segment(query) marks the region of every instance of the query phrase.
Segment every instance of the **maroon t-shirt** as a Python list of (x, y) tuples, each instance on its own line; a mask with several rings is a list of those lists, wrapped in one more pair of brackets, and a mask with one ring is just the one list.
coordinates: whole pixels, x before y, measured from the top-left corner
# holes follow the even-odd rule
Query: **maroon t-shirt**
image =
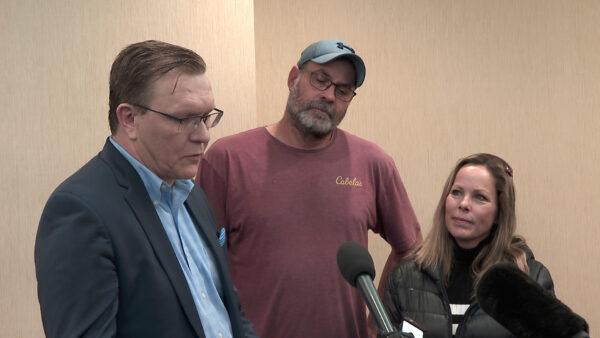
[(231, 272), (246, 314), (262, 338), (336, 338), (367, 337), (365, 307), (359, 293), (342, 278), (336, 263), (336, 252), (341, 243), (351, 240), (367, 246), (367, 229), (379, 233), (399, 252), (404, 252), (414, 244), (420, 229), (413, 210), (392, 158), (387, 155), (376, 145), (337, 128), (330, 146), (316, 150), (301, 150), (286, 145), (269, 134), (266, 128), (262, 127), (218, 140), (206, 153), (197, 179), (206, 193), (215, 213), (218, 225), (226, 227)]

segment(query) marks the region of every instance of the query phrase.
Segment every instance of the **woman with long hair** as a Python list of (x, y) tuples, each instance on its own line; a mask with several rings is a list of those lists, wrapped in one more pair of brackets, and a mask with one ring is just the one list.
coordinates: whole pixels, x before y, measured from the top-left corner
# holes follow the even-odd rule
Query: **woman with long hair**
[(472, 155), (460, 160), (448, 177), (434, 215), (432, 227), (425, 239), (390, 275), (385, 288), (384, 302), (395, 324), (400, 325), (403, 318), (409, 318), (424, 330), (426, 338), (465, 337), (485, 337), (489, 338), (514, 337), (507, 330), (482, 311), (475, 298), (475, 291), (483, 273), (496, 264), (502, 262), (511, 262), (549, 291), (553, 292), (553, 282), (547, 269), (535, 259), (521, 236), (516, 235), (515, 194), (512, 169), (507, 162), (495, 155), (482, 153)]

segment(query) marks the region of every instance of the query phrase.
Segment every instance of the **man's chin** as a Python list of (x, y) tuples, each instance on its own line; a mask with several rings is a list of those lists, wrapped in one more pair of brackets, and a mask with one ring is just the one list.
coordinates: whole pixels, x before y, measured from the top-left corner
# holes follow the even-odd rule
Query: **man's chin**
[(198, 170), (199, 164), (199, 162), (190, 162), (184, 166), (181, 166), (176, 172), (178, 179), (193, 179), (196, 175)]
[(312, 125), (313, 126), (308, 126), (304, 129), (304, 133), (311, 136), (315, 138), (324, 138), (328, 136), (332, 132), (333, 128), (333, 127), (329, 126), (325, 127), (326, 126), (320, 127), (319, 127)]
[(195, 175), (197, 174), (197, 170), (190, 170), (192, 171), (182, 172), (179, 176), (181, 177), (178, 179), (194, 179)]
[(327, 112), (314, 108), (312, 109), (303, 111), (293, 117), (296, 127), (303, 135), (318, 139), (327, 137), (335, 127), (331, 119), (331, 117)]

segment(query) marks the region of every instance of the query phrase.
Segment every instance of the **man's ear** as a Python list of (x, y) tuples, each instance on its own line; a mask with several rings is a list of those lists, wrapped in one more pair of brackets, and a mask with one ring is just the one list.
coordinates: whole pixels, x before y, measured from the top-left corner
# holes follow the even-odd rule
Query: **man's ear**
[(122, 131), (125, 136), (130, 139), (133, 140), (137, 138), (137, 131), (135, 123), (136, 108), (131, 105), (127, 103), (122, 103), (117, 106), (116, 111), (116, 115), (118, 122), (118, 130)]
[(294, 65), (291, 69), (288, 75), (288, 82), (287, 80), (288, 88), (291, 90), (300, 75), (300, 70), (297, 65)]

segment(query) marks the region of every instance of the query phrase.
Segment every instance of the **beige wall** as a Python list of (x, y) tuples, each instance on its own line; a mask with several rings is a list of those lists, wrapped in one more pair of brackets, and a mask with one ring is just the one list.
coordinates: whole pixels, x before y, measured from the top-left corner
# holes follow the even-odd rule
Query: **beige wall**
[[(199, 52), (207, 61), (218, 105), (227, 113), (214, 138), (278, 120), (285, 101), (287, 72), (307, 43), (323, 38), (340, 37), (352, 44), (367, 62), (367, 77), (342, 127), (380, 144), (396, 161), (425, 232), (446, 175), (458, 157), (477, 151), (494, 152), (506, 158), (514, 166), (517, 185), (520, 228), (539, 258), (551, 269), (561, 298), (588, 319), (594, 328), (600, 323), (600, 307), (593, 297), (600, 289), (600, 250), (596, 246), (600, 233), (596, 227), (600, 214), (600, 146), (600, 2), (590, 1), (404, 1), (397, 0), (355, 1), (344, 0), (291, 2), (270, 0), (186, 1), (139, 1), (65, 1), (1, 0), (0, 5), (0, 43), (4, 47), (0, 61), (0, 105), (4, 111), (0, 129), (0, 170), (5, 192), (0, 199), (3, 218), (0, 240), (0, 326), (5, 337), (42, 337), (33, 264), (33, 243), (41, 208), (54, 187), (98, 151), (109, 131), (106, 122), (108, 69), (117, 52), (127, 44), (150, 38), (181, 44)], [(387, 246), (373, 235), (372, 249), (379, 271), (387, 254)]]
[[(514, 167), (517, 189), (519, 232), (527, 238), (537, 257), (548, 266), (554, 278), (558, 296), (589, 320), (593, 327), (600, 325), (600, 306), (595, 296), (600, 292), (600, 230), (597, 223), (600, 218), (600, 7), (599, 1), (478, 1), (399, 1), (309, 0), (294, 2), (271, 0), (255, 0), (258, 122), (263, 124), (275, 121), (281, 116), (287, 93), (286, 80), (288, 71), (308, 43), (324, 38), (341, 38), (357, 49), (367, 64), (365, 85), (359, 89), (342, 127), (379, 144), (395, 158), (419, 219), (426, 233), (444, 181), (458, 158), (476, 152), (493, 152), (503, 157)], [(380, 272), (389, 247), (374, 235), (370, 247)]]
[(158, 39), (186, 46), (198, 52), (208, 64), (208, 74), (212, 81), (217, 106), (225, 110), (226, 117), (212, 137), (250, 128), (256, 124), (255, 61), (253, 4), (251, 0), (227, 1), (142, 1), (138, 0), (108, 1), (101, 0), (79, 1), (64, 1), (1, 0), (0, 5), (0, 44), (2, 48), (0, 59), (0, 106), (3, 112), (0, 127), (0, 168), (4, 192), (0, 198), (2, 235), (0, 239), (0, 325), (3, 337), (43, 337), (42, 333), (33, 262), (33, 243), (41, 210), (50, 193), (56, 185), (98, 152), (109, 132), (107, 120), (108, 100), (108, 75), (111, 64), (118, 51), (128, 44), (148, 39)]

